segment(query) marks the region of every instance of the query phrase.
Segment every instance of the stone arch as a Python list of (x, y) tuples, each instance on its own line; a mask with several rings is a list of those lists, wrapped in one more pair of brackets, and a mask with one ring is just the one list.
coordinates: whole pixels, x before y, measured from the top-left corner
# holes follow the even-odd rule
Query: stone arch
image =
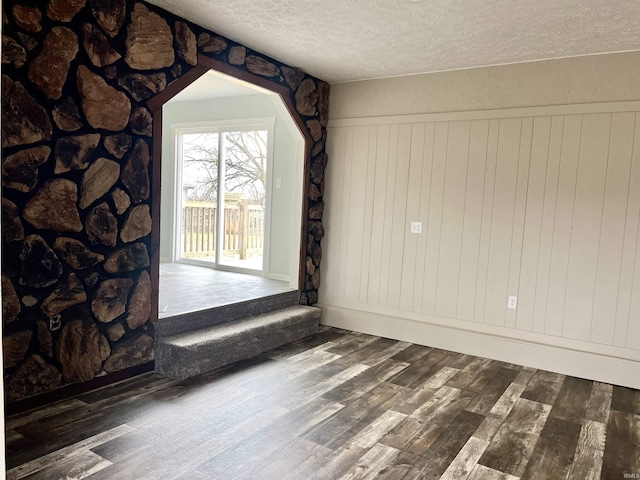
[(309, 177), (313, 139), (310, 129), (305, 123), (297, 109), (291, 88), (216, 59), (199, 54), (197, 64), (185, 74), (179, 77), (161, 92), (149, 99), (147, 103), (153, 118), (152, 191), (159, 192), (152, 197), (152, 232), (151, 271), (153, 299), (152, 311), (157, 319), (159, 249), (160, 191), (161, 174), (160, 170), (162, 150), (162, 108), (169, 100), (189, 86), (208, 71), (213, 70), (263, 88), (277, 94), (282, 101), (303, 138), (305, 143), (304, 152), (302, 213), (298, 278), (298, 288), (305, 296), (301, 299), (301, 303), (309, 304), (316, 303), (309, 300), (309, 294), (304, 285), (313, 286), (313, 275), (319, 276), (319, 264), (311, 273), (307, 271), (307, 253), (311, 259), (314, 251), (307, 252), (307, 237), (309, 218), (310, 189), (311, 181)]
[[(134, 369), (150, 368), (153, 357), (153, 329), (151, 259), (159, 248), (153, 234), (160, 218), (152, 209), (158, 189), (152, 180), (159, 172), (150, 158), (157, 152), (158, 111), (156, 103), (209, 68), (242, 78), (280, 94), (307, 141), (305, 168), (305, 198), (300, 273), (301, 303), (316, 304), (320, 275), (325, 150), (329, 87), (326, 83), (143, 1), (93, 0), (78, 2), (12, 0), (3, 2), (2, 137), (2, 194), (3, 252), (2, 277), (6, 384), (8, 402), (54, 390), (71, 383), (106, 382)], [(59, 319), (59, 330), (49, 328), (51, 318)]]

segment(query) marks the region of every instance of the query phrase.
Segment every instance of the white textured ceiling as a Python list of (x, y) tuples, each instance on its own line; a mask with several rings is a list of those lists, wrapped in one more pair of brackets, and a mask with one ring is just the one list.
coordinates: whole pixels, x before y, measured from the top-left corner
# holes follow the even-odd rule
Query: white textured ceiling
[(271, 93), (256, 86), (228, 76), (221, 73), (210, 70), (172, 98), (169, 102), (179, 102), (208, 99), (252, 95), (263, 93)]
[(640, 0), (149, 0), (155, 4), (209, 29), (332, 83), (336, 82), (477, 67), (601, 53), (640, 50)]

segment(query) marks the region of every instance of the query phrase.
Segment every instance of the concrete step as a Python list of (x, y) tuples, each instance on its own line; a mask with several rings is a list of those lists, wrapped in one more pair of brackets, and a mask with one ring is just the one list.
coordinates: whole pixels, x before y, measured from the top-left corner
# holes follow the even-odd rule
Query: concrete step
[(209, 371), (239, 360), (247, 359), (269, 350), (312, 334), (318, 329), (321, 312), (318, 308), (297, 305), (279, 309), (274, 311), (171, 336), (159, 337), (155, 360), (156, 371), (170, 378), (181, 379)]
[(227, 323), (251, 316), (259, 315), (299, 304), (300, 292), (294, 289), (293, 291), (281, 293), (207, 309), (195, 311), (160, 319), (155, 323), (155, 331), (159, 339)]

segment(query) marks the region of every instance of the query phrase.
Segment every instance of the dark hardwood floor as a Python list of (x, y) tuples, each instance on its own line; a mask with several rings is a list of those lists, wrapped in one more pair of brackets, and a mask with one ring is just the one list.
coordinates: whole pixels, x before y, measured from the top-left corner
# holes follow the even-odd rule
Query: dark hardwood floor
[(368, 479), (623, 479), (640, 477), (640, 391), (421, 346), (324, 327), (318, 334), (256, 358), (181, 382), (171, 382), (155, 374), (147, 374), (68, 400), (6, 419), (8, 479), (145, 479), (224, 480), (261, 479), (293, 480)]

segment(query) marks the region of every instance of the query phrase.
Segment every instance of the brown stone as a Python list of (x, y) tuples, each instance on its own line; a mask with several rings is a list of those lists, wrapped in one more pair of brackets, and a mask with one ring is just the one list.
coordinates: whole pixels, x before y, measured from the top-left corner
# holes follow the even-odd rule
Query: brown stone
[(102, 369), (102, 365), (111, 353), (108, 341), (99, 331), (96, 324), (91, 321), (85, 321), (74, 319), (67, 323), (62, 329), (56, 345), (57, 360), (62, 367), (63, 378), (67, 382), (76, 381), (83, 382), (93, 379)]
[(24, 239), (24, 229), (20, 219), (18, 210), (16, 205), (6, 198), (2, 198), (2, 236), (4, 243), (8, 243)]
[(128, 152), (132, 145), (132, 136), (125, 134), (121, 134), (110, 136), (105, 138), (103, 144), (107, 151), (117, 158), (120, 159)]
[(83, 31), (84, 39), (83, 44), (89, 58), (94, 65), (98, 67), (108, 66), (121, 58), (120, 54), (110, 46), (108, 38), (104, 35), (100, 29), (89, 23), (85, 23), (83, 26)]
[(131, 107), (131, 103), (125, 94), (108, 85), (102, 78), (91, 72), (85, 65), (79, 65), (77, 73), (77, 84), (79, 92), (81, 96), (81, 106), (89, 124), (95, 128), (103, 128), (108, 130), (119, 131), (123, 130), (127, 124), (130, 115)]
[(315, 272), (316, 268), (311, 258), (307, 256), (306, 259), (305, 264), (305, 268), (308, 275), (313, 275)]
[(306, 116), (314, 116), (317, 112), (316, 106), (318, 98), (318, 93), (316, 87), (316, 83), (311, 79), (308, 78), (302, 81), (295, 95), (296, 107), (299, 113)]
[(321, 125), (319, 121), (315, 119), (306, 122), (307, 129), (308, 129), (314, 142), (316, 142), (322, 138), (322, 129)]
[(114, 348), (111, 355), (104, 364), (104, 371), (108, 373), (143, 364), (154, 360), (154, 342), (153, 337), (145, 334), (141, 334), (138, 336), (132, 337), (122, 342)]
[(38, 45), (38, 42), (32, 37), (26, 34), (19, 32), (17, 34), (20, 39), (27, 50), (31, 51), (32, 50)]
[(129, 293), (133, 284), (133, 280), (126, 278), (118, 278), (106, 280), (99, 285), (96, 292), (95, 297), (91, 303), (91, 309), (95, 317), (101, 322), (106, 323), (110, 322), (125, 312)]
[(312, 181), (317, 184), (321, 183), (324, 177), (324, 173), (328, 160), (327, 154), (323, 154), (316, 157), (312, 159), (310, 171)]
[(78, 50), (78, 38), (71, 30), (65, 27), (54, 27), (47, 35), (43, 43), (43, 47), (39, 54), (30, 65), (28, 77), (48, 98), (55, 99), (59, 99), (62, 95), (62, 90), (65, 85), (71, 61), (76, 57)]
[(121, 230), (120, 237), (123, 242), (127, 243), (146, 236), (151, 232), (152, 224), (149, 206), (145, 204), (141, 204), (134, 207), (129, 214)]
[(132, 68), (138, 70), (149, 70), (169, 67), (174, 63), (175, 55), (173, 44), (173, 36), (167, 22), (157, 14), (149, 11), (143, 3), (136, 3), (131, 14), (131, 21), (127, 28), (126, 50), (125, 62)]
[(82, 225), (76, 204), (77, 200), (77, 187), (75, 183), (65, 179), (57, 179), (48, 182), (27, 202), (23, 211), (23, 219), (37, 228), (61, 232), (68, 231), (78, 232), (82, 230)]
[(92, 209), (87, 216), (85, 223), (86, 231), (90, 242), (94, 245), (101, 244), (113, 247), (116, 246), (118, 229), (117, 220), (108, 207), (107, 203), (103, 202)]
[(84, 280), (85, 285), (89, 286), (90, 287), (94, 287), (97, 283), (99, 279), (99, 274), (96, 272), (92, 272), (92, 273), (85, 277)]
[(323, 127), (327, 127), (328, 122), (329, 118), (329, 103), (330, 85), (324, 82), (318, 82), (318, 104), (319, 118), (320, 122)]
[(104, 256), (98, 253), (93, 252), (81, 242), (72, 238), (62, 237), (57, 237), (53, 247), (58, 256), (73, 268), (77, 270), (82, 270), (95, 265), (103, 261), (104, 260)]
[(2, 38), (2, 54), (1, 59), (2, 63), (12, 63), (15, 67), (19, 68), (23, 66), (27, 59), (27, 57), (25, 49), (10, 37), (3, 35)]
[(53, 251), (49, 247), (43, 238), (37, 235), (31, 235), (26, 237), (20, 251), (19, 257), (21, 261), (21, 269), (18, 284), (34, 288), (42, 288), (47, 287), (56, 283), (62, 274), (62, 266), (60, 261)]
[(150, 261), (147, 249), (144, 243), (136, 243), (118, 250), (108, 257), (108, 258), (104, 265), (105, 271), (109, 273), (119, 273), (131, 271), (142, 268), (149, 267)]
[(36, 187), (38, 179), (38, 167), (46, 162), (51, 152), (50, 148), (46, 146), (41, 146), (20, 151), (4, 159), (1, 167), (2, 179), (2, 185), (23, 192), (28, 192), (32, 190)]
[(42, 28), (40, 24), (42, 16), (40, 10), (34, 7), (28, 7), (20, 5), (15, 5), (13, 8), (13, 15), (18, 25), (24, 30), (32, 32), (39, 32)]
[(121, 179), (129, 194), (133, 203), (138, 203), (149, 198), (150, 188), (150, 184), (148, 170), (150, 159), (149, 148), (145, 140), (139, 139), (136, 143), (133, 150), (127, 155), (126, 162), (121, 174)]
[(285, 80), (292, 90), (296, 89), (304, 77), (306, 75), (300, 69), (293, 68), (286, 66), (282, 66), (282, 72), (284, 76)]
[[(313, 261), (316, 266), (319, 266), (321, 261), (322, 255), (322, 250), (319, 244), (320, 243), (314, 242), (313, 247), (311, 251), (311, 257)], [(317, 288), (319, 287), (314, 287)]]
[(81, 192), (79, 205), (81, 209), (86, 208), (101, 197), (106, 194), (117, 181), (120, 174), (120, 165), (115, 161), (104, 158), (99, 158), (87, 169), (83, 176), (80, 191)]
[(104, 70), (104, 77), (109, 80), (112, 80), (116, 78), (118, 74), (117, 69), (115, 66), (112, 65), (107, 67)]
[(261, 57), (253, 55), (250, 55), (246, 57), (245, 63), (248, 70), (252, 73), (262, 76), (269, 77), (273, 77), (279, 74), (279, 68), (272, 63)]
[(59, 105), (55, 107), (52, 113), (53, 114), (53, 118), (59, 129), (66, 131), (75, 131), (82, 127), (83, 123), (77, 106), (71, 97), (66, 97)]
[(228, 57), (229, 63), (233, 65), (242, 65), (245, 63), (246, 55), (246, 48), (242, 46), (233, 46), (230, 50)]
[(308, 231), (313, 237), (315, 241), (319, 242), (324, 236), (324, 229), (322, 223), (318, 221), (308, 221)]
[(101, 28), (112, 38), (117, 35), (125, 20), (126, 8), (126, 0), (89, 0), (93, 14)]
[(64, 22), (68, 22), (72, 20), (75, 15), (83, 8), (84, 8), (87, 0), (50, 0), (47, 12), (47, 15), (53, 20)]
[(74, 273), (70, 273), (58, 286), (43, 302), (41, 306), (41, 310), (45, 315), (50, 316), (57, 314), (72, 306), (85, 302), (87, 298), (83, 285)]
[(59, 371), (52, 365), (46, 362), (39, 355), (35, 354), (30, 357), (11, 375), (5, 381), (6, 401), (11, 402), (30, 396), (52, 391), (59, 387), (62, 377)]
[(314, 288), (317, 289), (320, 287), (320, 281), (321, 279), (320, 270), (321, 269), (317, 268), (312, 276), (312, 283)]
[(308, 298), (308, 305), (313, 305), (317, 303), (318, 301), (318, 292), (316, 291), (310, 291), (307, 296)]
[(37, 304), (39, 300), (35, 297), (31, 295), (26, 295), (21, 298), (23, 304), (28, 307), (31, 307)]
[(309, 208), (309, 219), (318, 220), (322, 218), (322, 215), (324, 207), (324, 202), (318, 202)]
[(121, 215), (128, 209), (131, 204), (131, 201), (129, 196), (124, 190), (120, 189), (116, 189), (112, 194), (114, 205), (116, 209), (117, 214)]
[(119, 323), (115, 323), (107, 330), (106, 335), (108, 339), (112, 342), (116, 342), (124, 336), (126, 332), (123, 326)]
[(100, 133), (76, 136), (64, 137), (59, 139), (56, 144), (55, 155), (55, 164), (54, 173), (58, 174), (67, 172), (73, 170), (82, 170), (88, 167), (94, 152), (100, 140)]
[(41, 320), (37, 320), (36, 325), (38, 338), (38, 342), (40, 347), (40, 351), (49, 357), (53, 357), (53, 342), (51, 333), (45, 322)]
[(16, 320), (21, 311), (21, 304), (12, 282), (7, 276), (3, 275), (1, 276), (2, 300), (2, 317), (5, 324), (8, 324)]
[(151, 312), (151, 283), (149, 274), (145, 269), (140, 275), (129, 304), (126, 322), (130, 329), (134, 330), (144, 324), (149, 320)]
[(321, 153), (324, 148), (324, 143), (321, 141), (316, 142), (313, 147), (311, 152), (311, 156), (314, 157), (320, 153)]
[(129, 127), (132, 133), (139, 135), (152, 136), (153, 128), (153, 120), (150, 112), (146, 108), (142, 107), (136, 107), (133, 111), (131, 115), (129, 123)]
[(198, 36), (198, 46), (202, 51), (206, 53), (210, 53), (219, 54), (227, 48), (227, 43), (222, 37), (218, 36), (212, 36), (208, 33), (204, 32)]
[(180, 77), (182, 74), (182, 68), (181, 64), (177, 64), (179, 63), (175, 64), (171, 67), (170, 72), (172, 76), (174, 79)]
[(2, 79), (2, 148), (33, 143), (51, 139), (52, 126), (46, 110), (33, 99), (19, 82), (14, 82), (7, 76), (3, 74)]
[(181, 58), (187, 63), (194, 66), (197, 64), (197, 48), (196, 37), (187, 24), (181, 21), (176, 21), (175, 26), (176, 36), (177, 52), (180, 58)]
[(129, 92), (134, 100), (140, 102), (149, 98), (165, 89), (166, 85), (166, 75), (163, 73), (158, 73), (146, 75), (135, 73), (120, 77), (117, 83), (124, 89)]
[(313, 183), (312, 182), (309, 188), (309, 198), (313, 201), (315, 201), (319, 200), (322, 196), (322, 194), (319, 189), (318, 186)]
[(4, 368), (9, 368), (15, 366), (22, 361), (28, 349), (31, 340), (32, 332), (30, 331), (21, 331), (14, 334), (3, 336), (2, 344), (3, 348)]

